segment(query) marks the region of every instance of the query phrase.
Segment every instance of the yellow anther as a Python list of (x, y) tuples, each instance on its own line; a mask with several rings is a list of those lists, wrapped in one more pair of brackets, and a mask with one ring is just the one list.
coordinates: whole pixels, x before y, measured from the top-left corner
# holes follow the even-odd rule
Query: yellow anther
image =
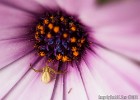
[(57, 60), (61, 60), (62, 56), (61, 54), (58, 54), (56, 57)]
[(40, 32), (41, 34), (45, 34), (45, 33), (42, 29)]
[(64, 17), (63, 16), (59, 19), (62, 21), (64, 21)]
[(48, 24), (49, 22), (48, 18), (47, 20), (46, 18), (44, 21), (44, 24)]
[(40, 25), (37, 25), (37, 29), (40, 29), (42, 32), (44, 29), (44, 27)]
[(82, 38), (81, 41), (81, 43), (84, 43), (85, 42), (85, 38)]
[(76, 31), (76, 27), (74, 26), (72, 26), (71, 29), (72, 31)]
[(72, 51), (76, 51), (77, 49), (77, 47), (72, 47)]
[(63, 62), (70, 61), (68, 57), (67, 56), (63, 56), (62, 59)]
[(74, 37), (73, 37), (69, 40), (73, 43), (76, 42), (76, 38)]
[(53, 24), (51, 22), (48, 26), (49, 29), (53, 29)]
[(64, 38), (67, 38), (68, 36), (67, 32), (66, 34), (65, 32), (63, 35)]
[(54, 16), (49, 17), (52, 19), (54, 19)]
[(74, 56), (78, 56), (79, 54), (79, 52), (78, 51), (74, 51), (73, 54)]
[(35, 34), (35, 39), (38, 40), (39, 39), (39, 35), (37, 34)]
[(40, 57), (41, 56), (45, 56), (46, 54), (43, 52), (39, 52)]
[(48, 37), (46, 38), (51, 38), (52, 36), (50, 32), (46, 35)]
[(53, 30), (54, 30), (55, 33), (58, 33), (59, 31), (59, 26), (55, 26)]

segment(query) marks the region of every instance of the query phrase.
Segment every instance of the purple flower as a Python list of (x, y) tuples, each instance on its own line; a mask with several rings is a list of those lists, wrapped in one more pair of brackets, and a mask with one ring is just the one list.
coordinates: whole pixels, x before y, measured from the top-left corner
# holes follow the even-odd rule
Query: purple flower
[[(140, 33), (140, 11), (139, 0), (126, 1), (126, 0), (120, 2), (105, 4), (107, 5), (98, 6), (95, 0), (1, 0), (0, 3), (0, 75), (0, 99), (3, 100), (53, 100), (101, 100), (115, 97), (121, 100), (125, 97), (127, 99), (137, 99), (140, 94), (140, 78), (139, 80), (140, 72)], [(41, 83), (41, 73), (37, 73), (32, 70), (31, 67), (42, 70), (46, 63), (46, 61), (50, 69), (56, 70), (56, 72), (62, 72), (66, 69), (66, 73), (59, 75), (53, 73), (56, 79), (52, 79), (48, 84)], [(62, 17), (64, 17), (65, 22), (61, 18), (61, 22), (57, 20)], [(55, 19), (50, 20), (53, 14)], [(49, 25), (46, 19), (49, 18)], [(45, 17), (43, 16), (45, 11)], [(52, 24), (54, 20), (55, 24)]]

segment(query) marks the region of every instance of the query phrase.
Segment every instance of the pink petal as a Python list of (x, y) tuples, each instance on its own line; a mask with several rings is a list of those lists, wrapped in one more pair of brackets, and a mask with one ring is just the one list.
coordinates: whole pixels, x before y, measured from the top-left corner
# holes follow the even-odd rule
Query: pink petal
[(132, 19), (136, 19), (134, 18), (140, 16), (140, 11), (137, 9), (140, 9), (140, 5), (139, 7), (140, 2), (139, 0), (127, 1), (123, 0), (125, 1), (119, 2), (111, 3), (101, 7), (96, 8), (93, 12), (93, 9), (87, 10), (88, 11), (83, 11), (83, 13), (81, 13), (80, 17), (82, 21), (86, 24), (90, 25), (91, 26), (95, 29), (100, 27), (107, 26), (108, 24), (110, 25), (117, 24), (115, 23), (120, 24), (125, 21), (131, 20)]
[(56, 1), (60, 7), (70, 13), (78, 15), (78, 14), (84, 10), (91, 8), (94, 4), (95, 2), (95, 0), (56, 0)]
[(140, 22), (139, 25), (136, 23), (139, 21), (135, 21), (135, 23), (132, 23), (132, 22), (124, 24), (118, 25), (107, 26), (103, 28), (99, 28), (101, 29), (96, 31), (98, 32), (94, 35), (94, 37), (99, 43), (112, 50), (127, 56), (137, 60), (140, 60), (140, 53), (139, 55), (140, 48), (140, 44), (139, 46), (140, 40), (140, 36), (139, 32), (140, 32), (137, 26), (138, 26), (140, 25)]
[[(1, 100), (2, 98), (10, 93), (12, 92), (10, 91), (12, 91), (17, 87), (14, 85), (19, 85), (15, 83), (19, 82), (17, 81), (22, 81), (22, 82), (24, 81), (20, 80), (25, 73), (26, 73), (29, 68), (29, 63), (30, 63), (36, 59), (32, 59), (31, 61), (31, 58), (35, 56), (32, 55), (34, 55), (33, 53), (29, 55), (27, 55), (21, 59), (17, 61), (12, 64), (11, 64), (3, 69), (0, 70), (1, 71), (0, 74), (1, 75), (0, 80), (2, 80), (0, 83), (1, 87), (0, 88), (1, 89), (0, 94), (1, 94), (0, 96)], [(12, 95), (15, 96), (17, 97), (17, 95)], [(24, 85), (23, 88), (25, 88)], [(18, 95), (19, 97), (19, 94)]]
[(52, 7), (57, 7), (58, 6), (56, 2), (56, 0), (35, 0), (36, 2), (42, 5), (47, 8), (47, 7), (54, 8)]
[[(33, 16), (32, 18), (30, 14), (19, 9), (16, 9), (9, 6), (7, 5), (6, 7), (4, 4), (0, 4), (0, 14), (1, 12), (0, 17), (0, 23), (1, 21), (0, 25), (0, 29), (3, 29), (8, 28), (6, 29), (7, 31), (9, 27), (18, 27), (23, 25), (27, 25), (25, 24), (29, 23), (29, 20), (33, 20)], [(9, 30), (9, 35), (11, 33)], [(2, 32), (1, 33), (2, 35)]]
[(75, 66), (74, 68), (70, 66), (69, 67), (67, 74), (66, 72), (65, 83), (65, 94), (66, 100), (87, 100), (87, 96), (85, 91), (84, 86), (82, 82), (80, 74), (77, 68)]
[(86, 12), (90, 15), (84, 14), (88, 17), (81, 15), (81, 19), (88, 25), (92, 27), (93, 27), (94, 34), (92, 35), (95, 39), (97, 41), (102, 45), (124, 55), (137, 60), (140, 60), (140, 53), (139, 55), (140, 48), (140, 44), (139, 46), (140, 40), (140, 34), (139, 36), (140, 30), (139, 31), (140, 21), (140, 11), (137, 9), (140, 9), (140, 5), (139, 7), (140, 2), (135, 0), (134, 1), (122, 2), (108, 5), (101, 8), (99, 8), (94, 12), (96, 13), (92, 13)]
[(30, 47), (34, 46), (27, 41), (28, 40), (22, 39), (10, 39), (8, 40), (4, 40), (0, 41), (0, 46), (1, 44), (0, 49), (0, 56), (1, 54), (0, 58), (1, 56), (0, 63), (0, 69), (5, 67), (9, 65), (7, 64), (9, 64), (17, 60), (18, 60), (27, 55), (34, 50), (32, 49), (34, 48), (27, 48)]
[(86, 63), (82, 62), (80, 67), (79, 68), (81, 72), (81, 76), (83, 80), (84, 86), (85, 84), (85, 89), (87, 93), (88, 99), (91, 100), (97, 100), (99, 95), (105, 95), (107, 92), (109, 95), (109, 89), (107, 89), (107, 87), (102, 80), (102, 79), (99, 74), (101, 74), (97, 72), (95, 68), (94, 70), (94, 64), (95, 58), (91, 60), (92, 64), (91, 67), (88, 62), (88, 65), (86, 60)]
[(96, 82), (99, 82), (99, 75), (102, 80), (100, 84), (102, 83), (102, 85), (100, 85), (107, 89), (104, 89), (104, 93), (107, 95), (111, 93), (112, 96), (114, 94), (123, 95), (137, 94), (137, 96), (140, 92), (140, 80), (138, 78), (139, 74), (140, 75), (138, 66), (125, 59), (124, 59), (117, 55), (111, 53), (100, 48), (99, 48), (96, 50), (97, 56), (90, 56), (90, 60), (91, 59), (93, 60), (88, 61), (91, 66), (89, 66), (93, 75), (93, 76), (96, 80)]
[(40, 12), (42, 9), (42, 5), (41, 5), (37, 2), (33, 0), (23, 0), (25, 1), (19, 0), (11, 0), (13, 1), (9, 0), (1, 0), (1, 4), (6, 5), (12, 8), (14, 8), (18, 10), (22, 10), (29, 13), (33, 13)]

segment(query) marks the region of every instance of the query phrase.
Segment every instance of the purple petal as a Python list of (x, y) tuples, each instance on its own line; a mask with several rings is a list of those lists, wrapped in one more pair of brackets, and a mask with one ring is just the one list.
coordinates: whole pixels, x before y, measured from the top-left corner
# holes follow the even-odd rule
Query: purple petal
[(74, 68), (70, 66), (67, 73), (65, 80), (66, 84), (65, 82), (66, 86), (66, 91), (65, 89), (66, 93), (65, 91), (66, 100), (87, 100), (87, 96), (85, 91), (84, 86), (82, 82), (80, 74), (77, 68), (75, 66)]
[(93, 0), (56, 0), (56, 1), (60, 7), (70, 13), (74, 14), (78, 14), (84, 10), (91, 8), (94, 4), (95, 1)]
[(104, 6), (99, 7), (93, 10), (94, 9), (90, 9), (82, 12), (80, 16), (81, 20), (85, 23), (95, 28), (104, 27), (102, 26), (117, 24), (115, 23), (120, 24), (121, 24), (122, 20), (123, 22), (126, 21), (133, 19), (136, 19), (134, 18), (140, 16), (140, 13), (138, 9), (140, 9), (140, 5), (139, 7), (140, 1), (138, 0), (134, 0), (132, 1), (125, 1), (113, 3), (108, 4)]
[[(0, 4), (0, 13), (1, 11), (0, 18), (0, 23), (1, 21), (0, 25), (0, 29), (2, 29), (12, 27), (18, 27), (18, 26), (27, 24), (29, 21), (29, 20), (33, 20), (33, 18), (28, 13), (18, 9), (13, 8), (9, 6), (3, 5), (5, 4)], [(10, 32), (9, 30), (9, 34), (13, 31)], [(2, 32), (1, 33), (2, 35)]]
[(36, 2), (42, 5), (47, 8), (48, 7), (52, 7), (50, 8), (54, 7), (57, 7), (58, 6), (56, 2), (56, 0), (35, 0)]
[(13, 1), (9, 0), (1, 0), (0, 3), (4, 5), (8, 6), (12, 8), (16, 8), (18, 10), (22, 10), (29, 13), (33, 13), (40, 12), (42, 9), (42, 5), (41, 5), (37, 2), (34, 0), (23, 0), (25, 1), (19, 0), (11, 0)]
[[(127, 95), (134, 94), (138, 95), (140, 91), (140, 81), (138, 79), (139, 73), (140, 75), (138, 66), (135, 65), (129, 61), (126, 60), (119, 56), (106, 51), (100, 48), (98, 48), (97, 51), (97, 56), (92, 56), (92, 55), (87, 58), (93, 59), (89, 61), (88, 60), (89, 68), (96, 83), (96, 87), (100, 87), (99, 90), (96, 90), (100, 93), (97, 95)], [(93, 97), (93, 98), (97, 99), (94, 97)], [(115, 60), (110, 60), (113, 59)]]

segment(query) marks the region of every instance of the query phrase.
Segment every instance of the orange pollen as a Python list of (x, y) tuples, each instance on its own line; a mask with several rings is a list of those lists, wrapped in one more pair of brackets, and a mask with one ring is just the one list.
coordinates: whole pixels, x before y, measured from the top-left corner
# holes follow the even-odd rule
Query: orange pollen
[(54, 30), (55, 33), (58, 33), (59, 31), (59, 26), (55, 26), (53, 30)]
[(59, 53), (56, 57), (57, 60), (60, 60), (62, 57), (61, 53), (60, 55)]
[(39, 35), (37, 34), (35, 34), (35, 39), (38, 40), (39, 39)]
[(73, 37), (69, 40), (73, 43), (76, 42), (76, 38), (74, 37)]
[(64, 38), (67, 38), (68, 36), (67, 32), (66, 34), (65, 32), (63, 35)]
[(54, 19), (54, 16), (49, 17), (52, 19)]
[(47, 20), (46, 18), (44, 21), (44, 24), (48, 24), (49, 22), (48, 18)]
[(83, 38), (82, 40), (81, 38), (81, 43), (84, 43), (85, 42), (85, 38)]
[(49, 29), (53, 29), (53, 24), (51, 22), (48, 26)]
[(47, 38), (51, 38), (52, 36), (50, 33), (50, 31), (47, 35)]
[(63, 56), (62, 59), (63, 62), (70, 61), (68, 57), (67, 56)]
[(40, 29), (42, 32), (44, 29), (44, 27), (40, 25), (37, 25), (37, 29)]
[(76, 27), (74, 26), (72, 26), (71, 29), (72, 31), (76, 31)]
[(41, 34), (45, 34), (43, 30), (40, 31)]
[(72, 51), (76, 51), (78, 49), (76, 47), (72, 47)]
[(73, 54), (74, 56), (78, 56), (79, 54), (79, 52), (78, 51), (74, 51)]
[(59, 19), (62, 21), (64, 21), (64, 17), (63, 16)]
[(46, 54), (43, 52), (39, 52), (40, 57), (41, 56), (45, 56)]

